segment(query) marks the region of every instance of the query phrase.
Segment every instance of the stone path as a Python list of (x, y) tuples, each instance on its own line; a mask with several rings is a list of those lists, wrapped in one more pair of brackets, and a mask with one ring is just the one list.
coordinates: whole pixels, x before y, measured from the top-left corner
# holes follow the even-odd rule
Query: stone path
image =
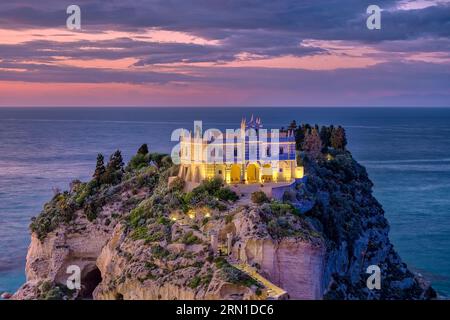
[(266, 293), (267, 295), (267, 299), (272, 300), (279, 300), (287, 298), (288, 295), (286, 291), (279, 287), (274, 284), (267, 279), (262, 276), (257, 272), (256, 268), (252, 267), (249, 265), (244, 263), (238, 262), (229, 261), (230, 264), (236, 268), (247, 274), (251, 277), (257, 281), (261, 283), (267, 288)]

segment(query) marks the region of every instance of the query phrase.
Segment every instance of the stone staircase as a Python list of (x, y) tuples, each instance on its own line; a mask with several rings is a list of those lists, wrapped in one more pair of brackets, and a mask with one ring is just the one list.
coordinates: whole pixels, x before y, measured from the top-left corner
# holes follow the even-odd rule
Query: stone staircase
[(257, 281), (263, 284), (266, 289), (265, 294), (267, 300), (281, 300), (288, 299), (288, 293), (284, 290), (271, 282), (260, 274), (258, 273), (257, 269), (245, 263), (233, 261), (230, 260), (229, 263), (236, 268), (245, 273)]

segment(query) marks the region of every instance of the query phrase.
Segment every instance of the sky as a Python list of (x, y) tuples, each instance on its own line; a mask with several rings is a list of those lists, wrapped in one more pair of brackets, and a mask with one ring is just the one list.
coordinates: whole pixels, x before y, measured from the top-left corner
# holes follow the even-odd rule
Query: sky
[[(450, 0), (191, 0), (110, 0), (106, 1), (80, 0), (16, 0), (0, 2), (0, 106), (279, 106), (450, 106)], [(81, 31), (71, 31), (66, 28), (67, 6), (75, 4), (81, 8)], [(382, 9), (380, 30), (370, 30), (366, 27), (367, 7), (373, 3)]]

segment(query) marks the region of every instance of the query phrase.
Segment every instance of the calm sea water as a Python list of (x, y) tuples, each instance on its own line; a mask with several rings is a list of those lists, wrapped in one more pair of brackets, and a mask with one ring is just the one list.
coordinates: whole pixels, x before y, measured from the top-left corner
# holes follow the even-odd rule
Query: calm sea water
[(399, 253), (409, 266), (432, 280), (434, 287), (442, 294), (450, 296), (450, 109), (440, 108), (188, 108), (147, 108), (63, 108), (59, 109), (43, 108), (0, 108), (0, 291), (15, 291), (24, 281), (24, 266), (29, 237), (28, 225), (31, 217), (39, 213), (43, 205), (52, 195), (52, 187), (66, 188), (72, 179), (86, 180), (91, 176), (98, 151), (107, 155), (120, 148), (127, 160), (142, 143), (148, 143), (152, 151), (169, 152), (174, 144), (170, 140), (170, 134), (174, 128), (193, 128), (193, 120), (204, 120), (204, 128), (238, 128), (242, 116), (250, 117), (252, 113), (261, 117), (266, 128), (285, 126), (293, 119), (302, 122), (325, 124), (341, 124), (347, 128), (350, 149), (356, 159), (365, 165), (375, 185), (375, 195), (382, 204), (391, 225), (390, 237)]

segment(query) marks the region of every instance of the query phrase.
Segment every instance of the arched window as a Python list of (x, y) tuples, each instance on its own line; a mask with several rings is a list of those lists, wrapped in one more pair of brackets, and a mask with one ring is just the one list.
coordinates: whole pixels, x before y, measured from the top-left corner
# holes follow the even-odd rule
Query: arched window
[(280, 155), (284, 154), (284, 147), (280, 147), (279, 152)]
[(267, 157), (271, 157), (271, 150), (270, 146), (267, 146), (266, 151), (266, 153)]

